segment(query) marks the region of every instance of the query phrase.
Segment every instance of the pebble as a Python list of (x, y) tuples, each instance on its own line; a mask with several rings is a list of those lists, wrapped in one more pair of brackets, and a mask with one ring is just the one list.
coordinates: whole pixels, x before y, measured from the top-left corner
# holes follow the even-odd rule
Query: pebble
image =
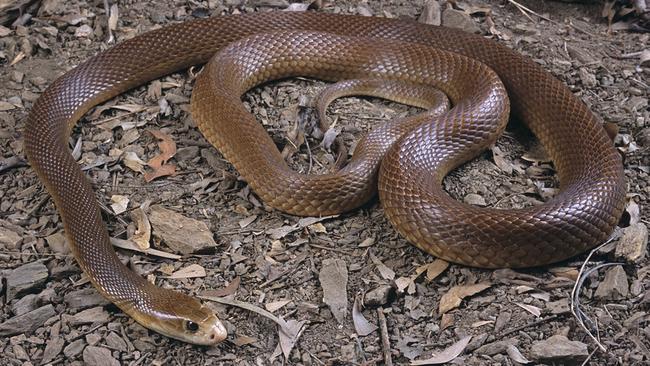
[(52, 338), (48, 341), (44, 351), (42, 359), (40, 364), (45, 364), (51, 361), (59, 355), (63, 349), (65, 342), (63, 338), (58, 336)]
[(470, 193), (465, 196), (463, 200), (464, 202), (465, 203), (473, 205), (482, 206), (486, 206), (486, 203), (485, 198), (478, 194)]
[(77, 339), (64, 348), (63, 352), (66, 358), (71, 359), (73, 359), (77, 357), (83, 350), (86, 345), (85, 340), (83, 339)]
[(107, 323), (110, 317), (109, 313), (104, 310), (103, 307), (99, 306), (100, 307), (96, 307), (84, 310), (78, 313), (71, 317), (68, 317), (68, 322), (72, 325), (79, 325), (97, 323)]
[(541, 361), (583, 361), (588, 357), (589, 353), (586, 344), (578, 341), (572, 341), (562, 335), (555, 335), (545, 340), (534, 342), (531, 348), (531, 356), (534, 360)]
[(553, 314), (562, 314), (570, 312), (569, 302), (567, 298), (563, 298), (563, 299), (556, 301), (547, 303), (547, 309)]
[(390, 297), (395, 294), (394, 288), (389, 285), (381, 285), (376, 288), (370, 291), (365, 295), (364, 300), (364, 305), (368, 307), (378, 307), (387, 304)]
[(153, 231), (154, 236), (160, 238), (169, 248), (178, 253), (185, 254), (191, 254), (197, 252), (201, 252), (210, 249), (215, 248), (217, 244), (214, 240), (212, 233), (204, 222), (189, 218), (175, 212), (157, 205), (151, 207), (149, 218)]
[(468, 14), (463, 11), (452, 9), (445, 9), (442, 14), (442, 24), (443, 26), (461, 29), (469, 33), (480, 33), (480, 29), (478, 25), (474, 22)]
[(44, 284), (47, 279), (49, 274), (46, 266), (41, 262), (31, 262), (12, 270), (6, 278), (7, 284), (7, 302), (16, 296), (21, 294), (39, 289)]
[(0, 324), (0, 337), (9, 336), (20, 334), (30, 334), (45, 323), (48, 319), (56, 315), (54, 307), (50, 304), (49, 304), (30, 312), (17, 316), (15, 316)]
[(64, 300), (67, 305), (71, 308), (80, 309), (84, 309), (97, 306), (104, 306), (109, 304), (109, 301), (102, 296), (93, 288), (87, 288), (78, 290), (68, 293), (64, 296)]
[(508, 346), (512, 345), (516, 346), (518, 343), (517, 339), (511, 338), (504, 340), (498, 341), (486, 344), (476, 349), (475, 353), (480, 355), (484, 355), (491, 356), (498, 354), (506, 353)]
[(629, 286), (626, 273), (621, 265), (617, 265), (607, 270), (604, 280), (599, 284), (595, 292), (594, 296), (599, 299), (618, 300), (626, 298), (629, 292)]
[(22, 240), (22, 236), (15, 232), (4, 227), (0, 227), (0, 246), (10, 250), (16, 249)]
[(629, 262), (638, 262), (644, 258), (647, 250), (648, 238), (648, 229), (646, 225), (642, 223), (637, 223), (625, 228), (623, 235), (616, 246), (615, 255), (618, 258), (623, 258)]
[(107, 346), (108, 346), (113, 349), (115, 349), (120, 351), (124, 351), (124, 352), (128, 350), (126, 342), (116, 333), (114, 332), (110, 332), (106, 337), (105, 341)]

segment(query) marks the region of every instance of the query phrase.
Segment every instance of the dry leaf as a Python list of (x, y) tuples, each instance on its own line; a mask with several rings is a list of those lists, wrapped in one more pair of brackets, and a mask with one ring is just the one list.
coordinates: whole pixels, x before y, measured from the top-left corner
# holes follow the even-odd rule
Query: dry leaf
[(451, 314), (447, 313), (442, 315), (440, 323), (440, 331), (443, 331), (453, 325), (454, 321), (454, 316)]
[(285, 306), (291, 302), (293, 300), (279, 300), (281, 301), (276, 301), (265, 304), (265, 308), (270, 312), (274, 312)]
[(176, 279), (190, 278), (205, 277), (206, 275), (205, 268), (197, 264), (192, 264), (180, 269), (172, 274), (167, 278)]
[(126, 166), (132, 170), (143, 174), (145, 173), (144, 168), (144, 166), (147, 164), (139, 158), (135, 152), (130, 151), (125, 153), (123, 160), (125, 166)]
[(352, 314), (353, 323), (355, 328), (355, 332), (360, 336), (366, 336), (374, 332), (378, 329), (378, 326), (369, 322), (363, 315), (360, 309), (360, 306), (356, 298), (353, 305)]
[(348, 273), (345, 261), (341, 259), (325, 259), (322, 264), (322, 267), (319, 273), (319, 279), (323, 292), (323, 302), (328, 305), (332, 313), (339, 323), (342, 324), (347, 315), (347, 307), (348, 303), (347, 294), (347, 289)]
[(639, 223), (641, 217), (640, 214), (640, 210), (638, 204), (632, 199), (630, 199), (627, 204), (625, 210), (629, 216), (630, 217), (629, 221), (629, 225), (633, 225)]
[(146, 254), (164, 258), (173, 259), (180, 259), (182, 256), (165, 252), (159, 250), (153, 249), (142, 250), (130, 240), (125, 240), (111, 237), (110, 240), (111, 244), (116, 247), (128, 250), (131, 250), (144, 253)]
[(449, 263), (445, 261), (437, 258), (434, 262), (426, 264), (421, 266), (416, 269), (416, 273), (419, 275), (425, 271), (426, 271), (426, 276), (428, 281), (431, 281), (436, 278), (448, 268)]
[(369, 255), (372, 261), (375, 265), (383, 278), (387, 280), (393, 280), (395, 276), (395, 272), (379, 260), (375, 255), (370, 252)]
[(467, 285), (455, 286), (450, 289), (446, 294), (442, 296), (439, 306), (439, 311), (441, 315), (449, 311), (458, 307), (461, 303), (464, 298), (470, 296), (474, 295), (491, 287), (491, 284), (487, 283), (479, 283), (472, 285)]
[(113, 31), (116, 30), (117, 26), (118, 19), (119, 17), (118, 8), (117, 4), (113, 4), (110, 8), (110, 13), (108, 21), (108, 25), (109, 29)]
[(243, 335), (244, 336), (237, 336), (233, 341), (234, 344), (239, 347), (257, 342), (256, 338)]
[(365, 238), (359, 245), (360, 248), (363, 248), (368, 247), (374, 245), (375, 241), (376, 240), (372, 237)]
[(548, 270), (553, 274), (558, 277), (561, 277), (569, 279), (573, 281), (577, 280), (579, 272), (576, 268), (570, 267), (557, 267), (553, 268), (549, 268)]
[(283, 353), (285, 357), (285, 359), (289, 359), (289, 356), (296, 343), (302, 332), (303, 327), (306, 321), (287, 320), (285, 327), (280, 327), (279, 336), (279, 343)]
[(137, 246), (143, 250), (150, 249), (151, 226), (147, 216), (143, 209), (139, 207), (131, 211), (131, 220), (135, 223), (136, 227), (136, 231), (130, 238)]
[(218, 289), (205, 291), (200, 294), (203, 296), (220, 297), (224, 297), (229, 296), (235, 294), (240, 285), (241, 280), (240, 277), (236, 277), (224, 288)]
[(406, 336), (398, 340), (396, 347), (400, 352), (403, 356), (411, 360), (419, 356), (422, 352), (422, 346), (419, 344), (421, 343), (418, 339), (408, 336)]
[(486, 325), (494, 323), (494, 321), (490, 320), (486, 320), (482, 321), (479, 321), (471, 324), (472, 329), (473, 328), (477, 328)]
[(531, 362), (522, 355), (516, 346), (515, 346), (511, 344), (509, 345), (508, 345), (506, 350), (510, 358), (515, 362), (521, 364), (527, 364)]
[(246, 227), (256, 220), (258, 216), (256, 215), (252, 215), (248, 217), (239, 221), (239, 224), (240, 228), (244, 228)]
[(471, 340), (472, 336), (466, 336), (435, 356), (425, 360), (413, 361), (410, 365), (423, 365), (444, 364), (449, 362), (453, 360), (459, 356), (465, 349)]
[(144, 173), (145, 181), (149, 182), (156, 178), (171, 175), (175, 175), (176, 167), (174, 164), (167, 164), (167, 161), (173, 157), (176, 153), (176, 144), (169, 135), (156, 130), (150, 130), (149, 132), (157, 139), (159, 140), (158, 145), (161, 153), (148, 161), (147, 164), (153, 171)]
[(118, 215), (124, 212), (128, 209), (129, 198), (127, 196), (119, 195), (114, 195), (110, 198), (113, 203), (112, 202), (111, 207), (113, 209), (114, 213)]
[(403, 293), (409, 286), (413, 284), (413, 278), (407, 277), (400, 277), (395, 280), (395, 283), (397, 287), (398, 292)]
[(514, 303), (530, 313), (537, 317), (539, 317), (541, 314), (541, 309), (540, 308), (535, 306), (517, 302)]

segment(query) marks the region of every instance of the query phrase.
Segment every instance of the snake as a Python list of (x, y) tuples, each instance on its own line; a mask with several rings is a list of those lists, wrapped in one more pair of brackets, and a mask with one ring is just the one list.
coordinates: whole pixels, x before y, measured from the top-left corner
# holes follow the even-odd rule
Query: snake
[[(182, 292), (156, 286), (126, 267), (115, 254), (95, 193), (70, 151), (68, 140), (76, 123), (91, 108), (139, 85), (194, 65), (206, 64), (195, 82), (191, 112), (204, 136), (229, 160), (258, 196), (271, 206), (291, 214), (318, 216), (352, 210), (378, 194), (384, 213), (396, 231), (417, 247), (444, 260), (470, 266), (488, 268), (540, 266), (570, 258), (593, 247), (608, 238), (624, 211), (625, 181), (622, 160), (598, 118), (560, 81), (530, 59), (493, 40), (456, 29), (433, 26), (406, 20), (309, 12), (270, 12), (220, 16), (173, 24), (130, 38), (88, 59), (50, 84), (30, 109), (24, 128), (24, 148), (31, 166), (52, 197), (74, 257), (95, 288), (138, 323), (165, 336), (200, 345), (214, 345), (227, 338), (227, 330), (216, 314), (203, 302)], [(372, 129), (359, 143), (351, 160), (340, 172), (317, 175), (300, 175), (288, 168), (269, 136), (242, 104), (241, 95), (261, 82), (300, 75), (336, 82), (345, 79), (382, 79), (440, 89), (448, 96), (453, 108), (434, 116), (429, 111)], [(508, 112), (532, 131), (552, 159), (561, 185), (558, 194), (544, 203), (520, 209), (499, 209), (469, 205), (453, 199), (444, 189), (441, 181), (449, 172), (492, 145), (508, 121)]]

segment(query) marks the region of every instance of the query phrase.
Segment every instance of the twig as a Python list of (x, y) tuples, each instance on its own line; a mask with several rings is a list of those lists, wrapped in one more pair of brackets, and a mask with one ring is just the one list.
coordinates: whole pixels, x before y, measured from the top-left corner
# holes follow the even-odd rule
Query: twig
[(552, 315), (545, 318), (541, 318), (534, 321), (512, 329), (506, 332), (499, 335), (499, 339), (509, 335), (532, 326), (534, 326), (550, 321), (557, 319), (560, 316), (556, 315)]
[[(560, 23), (538, 13), (514, 0), (509, 0), (507, 1), (519, 9), (529, 20), (534, 21), (527, 13), (532, 14), (542, 19), (559, 26), (563, 26), (565, 24)], [(572, 24), (569, 24), (570, 27), (581, 32), (591, 36), (595, 36), (595, 35)]]
[(584, 313), (580, 307), (579, 298), (580, 292), (585, 280), (590, 274), (599, 269), (605, 267), (620, 264), (618, 263), (607, 263), (598, 265), (595, 267), (585, 271), (586, 267), (594, 253), (595, 253), (614, 239), (614, 235), (597, 247), (591, 250), (581, 267), (576, 281), (571, 293), (571, 312), (576, 319), (578, 323), (584, 330), (591, 339), (595, 342), (599, 349), (606, 353), (606, 348), (585, 324), (585, 320), (589, 322), (593, 326), (593, 321)]
[(385, 366), (393, 366), (392, 357), (389, 338), (388, 335), (388, 331), (386, 319), (382, 308), (377, 308), (377, 314), (380, 327), (380, 336), (381, 340)]

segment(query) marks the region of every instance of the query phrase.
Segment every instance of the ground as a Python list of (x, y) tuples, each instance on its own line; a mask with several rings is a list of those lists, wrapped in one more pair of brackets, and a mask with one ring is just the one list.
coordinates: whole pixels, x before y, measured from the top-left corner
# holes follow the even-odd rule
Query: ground
[[(279, 341), (276, 323), (247, 309), (209, 302), (229, 329), (228, 341), (215, 347), (193, 346), (150, 332), (98, 296), (61, 242), (62, 225), (51, 200), (32, 170), (23, 163), (22, 136), (25, 118), (38, 95), (56, 78), (106, 47), (108, 18), (101, 2), (45, 0), (30, 22), (0, 35), (0, 150), (5, 167), (0, 172), (0, 253), (5, 301), (0, 308), (0, 364), (113, 364), (144, 365), (383, 364), (382, 340), (389, 340), (392, 363), (403, 364), (445, 351), (457, 365), (507, 365), (531, 360), (539, 364), (567, 364), (585, 361), (594, 365), (629, 365), (650, 363), (649, 281), (645, 247), (639, 259), (622, 256), (622, 264), (588, 275), (580, 296), (582, 311), (596, 320), (602, 351), (577, 322), (568, 306), (575, 279), (587, 254), (557, 264), (529, 270), (480, 270), (441, 262), (408, 244), (387, 222), (377, 199), (349, 214), (307, 222), (266, 207), (201, 135), (188, 111), (195, 68), (137, 88), (90, 112), (75, 129), (71, 141), (81, 162), (94, 185), (112, 236), (123, 239), (133, 234), (132, 209), (160, 206), (206, 224), (218, 246), (196, 254), (169, 259), (120, 249), (120, 258), (158, 284), (193, 294), (224, 296), (265, 308), (288, 321), (306, 321), (287, 361), (273, 353)], [(650, 44), (648, 33), (608, 32), (607, 22), (600, 17), (602, 5), (529, 1), (521, 2), (546, 19), (522, 13), (512, 2), (458, 1), (470, 16), (460, 16), (470, 26), (534, 59), (561, 80), (619, 135), (614, 140), (624, 159), (629, 203), (618, 231), (630, 237), (648, 224), (650, 121), (648, 102), (650, 68), (632, 55)], [(470, 203), (501, 208), (520, 207), (546, 201), (558, 186), (552, 169), (527, 131), (514, 122), (494, 148), (450, 174), (444, 184), (452, 196)], [(291, 79), (256, 88), (243, 99), (281, 148), (289, 145), (287, 135), (295, 132), (290, 143), (303, 143), (294, 121), (307, 119), (306, 143), (286, 158), (297, 171), (328, 172), (337, 157), (313, 138), (311, 101), (326, 83), (312, 80)], [(205, 16), (285, 8), (285, 1), (188, 1), (121, 1), (114, 34), (117, 42), (166, 24)], [(375, 99), (343, 98), (328, 109), (348, 150), (364, 130), (391, 118), (416, 113), (418, 109)], [(344, 1), (324, 6), (321, 11), (417, 19), (424, 10), (424, 1)], [(150, 130), (159, 131), (175, 140), (177, 173), (148, 182), (130, 166), (128, 151), (147, 161), (161, 152)], [(347, 315), (340, 325), (325, 302), (344, 299), (339, 292), (329, 296), (327, 283), (347, 277)], [(360, 314), (373, 324), (386, 323), (387, 337), (375, 330), (364, 336), (351, 315), (354, 299), (365, 305)], [(590, 266), (614, 260), (621, 238), (593, 255)], [(172, 253), (153, 221), (155, 248)], [(448, 294), (458, 292), (463, 302), (447, 311)], [(129, 198), (126, 213), (110, 206)], [(473, 336), (458, 352), (448, 346)], [(568, 354), (547, 359), (565, 347)], [(182, 270), (194, 264), (192, 275)]]

